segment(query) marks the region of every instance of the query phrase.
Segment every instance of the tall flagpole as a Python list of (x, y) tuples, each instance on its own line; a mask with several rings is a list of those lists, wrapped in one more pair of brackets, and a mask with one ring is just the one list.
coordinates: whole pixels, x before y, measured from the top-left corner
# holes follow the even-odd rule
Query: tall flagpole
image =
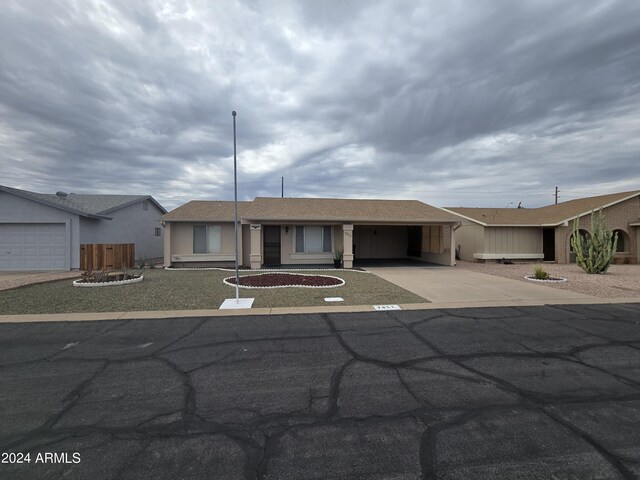
[(239, 283), (238, 250), (238, 214), (237, 191), (237, 170), (236, 147), (236, 111), (232, 111), (233, 121), (233, 132), (234, 154), (234, 226), (235, 248), (235, 266), (236, 288), (236, 304), (239, 304)]

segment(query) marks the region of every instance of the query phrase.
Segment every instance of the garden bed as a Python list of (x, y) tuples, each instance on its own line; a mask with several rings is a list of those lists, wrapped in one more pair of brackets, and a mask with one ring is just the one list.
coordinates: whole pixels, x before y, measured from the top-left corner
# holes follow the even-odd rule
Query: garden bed
[(81, 278), (73, 282), (73, 287), (100, 287), (124, 285), (139, 283), (143, 281), (144, 276), (125, 272), (118, 272), (114, 273), (102, 271), (98, 271), (94, 272), (84, 272)]
[(546, 283), (560, 283), (567, 282), (567, 279), (562, 277), (549, 277), (544, 279), (538, 278), (533, 277), (535, 276), (525, 276), (524, 278), (527, 280), (535, 282)]
[[(276, 288), (291, 287), (314, 288), (328, 288), (341, 286), (345, 284), (344, 280), (334, 276), (315, 274), (281, 273), (274, 273), (270, 272), (251, 275), (247, 275), (239, 277), (239, 286), (242, 288)], [(223, 282), (228, 285), (236, 286), (236, 276), (224, 278)]]

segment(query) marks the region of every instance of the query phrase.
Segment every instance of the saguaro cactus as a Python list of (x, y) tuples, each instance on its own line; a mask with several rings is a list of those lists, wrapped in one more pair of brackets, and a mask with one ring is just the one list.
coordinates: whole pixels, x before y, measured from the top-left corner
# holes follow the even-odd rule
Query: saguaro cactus
[(589, 236), (581, 234), (579, 230), (579, 218), (576, 218), (573, 224), (573, 234), (571, 239), (571, 243), (576, 256), (576, 260), (578, 264), (586, 273), (593, 274), (597, 274), (606, 272), (616, 252), (618, 234), (607, 229), (604, 220), (604, 215), (601, 208), (597, 213), (593, 211), (591, 217), (592, 234)]

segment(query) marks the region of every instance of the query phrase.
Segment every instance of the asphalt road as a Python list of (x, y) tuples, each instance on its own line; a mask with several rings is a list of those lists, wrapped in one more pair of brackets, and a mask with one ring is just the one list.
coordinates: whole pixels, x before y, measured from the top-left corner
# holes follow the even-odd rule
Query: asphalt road
[[(364, 479), (615, 479), (640, 477), (640, 305), (636, 305), (574, 306), (408, 311), (353, 314), (331, 314), (29, 324), (0, 324), (0, 450), (6, 463), (0, 463), (0, 478), (15, 479)], [(7, 451), (30, 456), (30, 463), (20, 463)]]

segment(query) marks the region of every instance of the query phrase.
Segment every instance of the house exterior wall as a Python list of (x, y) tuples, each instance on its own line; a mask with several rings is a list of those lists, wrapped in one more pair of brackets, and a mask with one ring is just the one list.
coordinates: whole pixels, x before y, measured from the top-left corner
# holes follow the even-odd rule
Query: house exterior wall
[(80, 269), (80, 223), (78, 215), (71, 213), (52, 207), (15, 195), (0, 191), (0, 223), (61, 223), (66, 225), (65, 227), (67, 235), (69, 252), (68, 256), (70, 269)]
[[(163, 239), (164, 231), (161, 227), (160, 220), (163, 213), (153, 202), (148, 201), (148, 210), (143, 210), (143, 200), (107, 214), (112, 220), (86, 218), (80, 217), (80, 244), (112, 244), (135, 243), (135, 259), (143, 259), (158, 258), (163, 256)], [(155, 228), (160, 228), (160, 236), (155, 236)]]
[[(235, 253), (234, 226), (233, 222), (170, 222), (170, 228), (169, 232), (170, 236), (170, 257), (172, 265), (175, 263), (180, 264), (190, 262), (206, 263), (215, 262), (222, 262), (227, 263), (235, 261)], [(220, 225), (222, 228), (222, 237), (221, 252), (217, 254), (213, 253), (197, 254), (193, 252), (193, 231), (195, 225)], [(238, 241), (239, 259), (243, 259), (243, 238), (241, 237), (243, 229), (240, 228)]]
[(460, 247), (460, 259), (467, 261), (474, 261), (473, 253), (482, 253), (484, 250), (484, 243), (485, 227), (482, 226), (467, 220), (463, 220), (462, 225), (456, 232), (457, 243)]
[[(625, 251), (638, 254), (638, 247), (640, 240), (637, 235), (633, 235), (633, 227), (629, 227), (629, 223), (637, 222), (640, 217), (640, 195), (625, 201), (603, 209), (603, 213), (605, 218), (605, 223), (608, 229), (613, 230), (622, 230), (626, 232), (631, 244)], [(555, 236), (556, 260), (559, 263), (569, 263), (570, 240), (573, 230), (573, 221), (570, 221), (568, 226), (557, 227)], [(579, 228), (591, 232), (591, 212), (579, 218)]]
[(543, 239), (542, 228), (534, 227), (486, 227), (484, 233), (484, 249), (482, 253), (495, 254), (543, 254)]

